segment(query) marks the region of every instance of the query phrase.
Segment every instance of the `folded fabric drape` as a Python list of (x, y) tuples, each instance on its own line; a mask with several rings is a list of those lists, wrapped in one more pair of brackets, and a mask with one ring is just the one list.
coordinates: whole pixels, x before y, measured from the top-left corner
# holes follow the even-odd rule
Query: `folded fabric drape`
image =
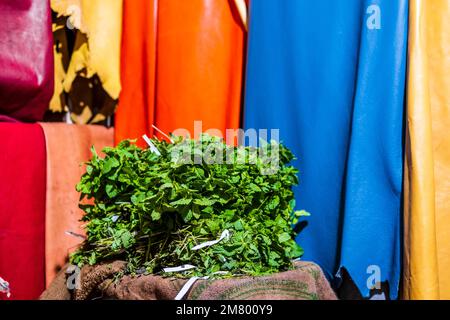
[(18, 0), (14, 1), (0, 0), (0, 20), (2, 24), (0, 32), (0, 113), (19, 120), (29, 122), (41, 120), (47, 108), (53, 92), (53, 42), (51, 24), (51, 11), (48, 1), (36, 0)]
[(87, 42), (80, 47), (72, 59), (67, 78), (64, 82), (65, 90), (69, 91), (73, 80), (77, 72), (86, 69), (89, 77), (89, 75), (97, 74), (101, 80), (104, 88), (113, 99), (117, 99), (121, 90), (120, 81), (120, 51), (122, 20), (122, 0), (52, 0), (51, 4), (54, 11), (61, 15), (71, 16), (70, 20), (73, 26), (78, 29), (87, 36)]
[(450, 31), (450, 2), (445, 0), (411, 0), (409, 39), (409, 59), (406, 136), (404, 217), (405, 221), (404, 254), (404, 298), (409, 299), (450, 299), (450, 239), (448, 231), (450, 227), (450, 137), (449, 133), (450, 123), (450, 45), (449, 41)]
[(203, 132), (209, 129), (219, 129), (224, 135), (226, 129), (237, 129), (239, 125), (242, 89), (244, 30), (239, 16), (233, 2), (225, 0), (214, 1), (202, 0), (196, 0), (190, 1), (179, 0), (175, 1), (159, 1), (157, 54), (156, 121), (158, 127), (167, 133), (182, 128), (187, 130), (194, 136), (194, 121), (202, 121)]
[[(125, 0), (123, 4), (123, 19), (121, 57), (121, 74), (122, 88), (115, 117), (115, 144), (124, 139), (134, 139), (139, 138), (145, 133), (150, 134), (152, 131), (151, 124), (154, 124), (156, 60), (156, 40), (157, 34), (158, 0)], [(144, 146), (146, 142), (139, 140), (137, 145)]]
[(67, 262), (68, 255), (84, 240), (76, 235), (84, 235), (81, 219), (83, 212), (78, 206), (79, 200), (79, 194), (75, 188), (86, 168), (81, 165), (92, 157), (91, 149), (93, 145), (99, 154), (104, 147), (113, 145), (113, 129), (108, 129), (102, 126), (92, 125), (71, 125), (60, 123), (41, 123), (44, 132), (47, 152), (47, 176), (45, 222), (45, 240), (46, 285), (50, 284), (58, 272)]
[[(9, 123), (0, 123), (0, 162), (2, 166), (0, 173), (0, 276), (10, 284), (11, 298), (17, 300), (38, 298), (45, 288), (45, 268), (44, 264), (45, 236), (45, 199), (46, 177), (46, 153), (44, 136), (41, 127), (37, 124)], [(0, 300), (6, 299), (6, 295), (0, 293)]]
[[(98, 123), (103, 121), (114, 113), (121, 88), (120, 79), (120, 51), (122, 35), (122, 10), (123, 0), (51, 0), (51, 7), (57, 14), (58, 18), (54, 21), (55, 41), (55, 93), (50, 105), (50, 110), (54, 112), (71, 112), (72, 121), (77, 124)], [(72, 50), (68, 50), (69, 42), (66, 35), (72, 29), (74, 41)], [(67, 22), (64, 17), (69, 17)], [(63, 95), (67, 94), (67, 100)]]
[(244, 48), (244, 27), (234, 2), (228, 0), (154, 1), (125, 1), (125, 6), (122, 66), (122, 81), (123, 89), (116, 117), (116, 143), (125, 138), (139, 138), (145, 133), (152, 134), (151, 125), (154, 124), (167, 133), (183, 128), (193, 135), (194, 121), (202, 121), (202, 131), (217, 129), (225, 133), (225, 128), (239, 128), (241, 102)]
[(334, 278), (342, 266), (347, 270), (365, 298), (378, 283), (388, 281), (391, 298), (397, 298), (400, 273), (400, 236), (402, 173), (402, 134), (408, 11), (408, 2), (404, 0), (352, 1), (265, 0), (250, 2), (249, 31), (249, 43), (244, 120), (246, 129), (280, 129), (280, 138), (300, 159), (295, 163), (300, 169), (300, 185), (296, 190), (297, 205), (311, 213), (306, 226), (297, 239), (305, 250), (304, 259), (319, 263), (330, 278)]

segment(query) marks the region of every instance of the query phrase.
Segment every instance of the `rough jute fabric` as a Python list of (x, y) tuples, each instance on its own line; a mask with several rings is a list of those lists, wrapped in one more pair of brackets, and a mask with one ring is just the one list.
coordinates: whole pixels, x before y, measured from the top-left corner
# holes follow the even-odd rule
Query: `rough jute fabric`
[[(318, 265), (308, 262), (296, 262), (294, 270), (279, 273), (268, 276), (231, 278), (218, 280), (199, 280), (193, 285), (184, 298), (190, 300), (335, 300), (336, 296)], [(118, 274), (126, 267), (124, 262), (117, 261), (110, 264), (83, 268), (80, 273), (79, 286), (70, 294), (65, 281), (67, 274), (64, 268), (55, 281), (41, 297), (42, 300), (71, 299), (80, 300), (100, 298), (105, 299), (134, 300), (173, 300), (187, 280), (183, 279), (165, 278), (156, 275), (124, 276), (119, 280), (116, 279)], [(68, 281), (72, 284), (77, 281)]]

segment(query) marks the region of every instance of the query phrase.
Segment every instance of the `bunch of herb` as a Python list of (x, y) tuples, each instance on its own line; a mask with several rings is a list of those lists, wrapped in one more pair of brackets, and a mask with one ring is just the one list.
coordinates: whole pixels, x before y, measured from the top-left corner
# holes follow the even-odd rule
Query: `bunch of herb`
[[(82, 221), (86, 222), (87, 238), (81, 247), (71, 257), (71, 262), (79, 266), (117, 260), (128, 261), (128, 273), (159, 273), (163, 268), (189, 264), (196, 266), (193, 270), (183, 272), (182, 277), (211, 275), (219, 271), (234, 275), (262, 275), (292, 269), (292, 259), (300, 257), (304, 251), (294, 242), (295, 233), (292, 227), (301, 216), (308, 214), (304, 211), (294, 211), (295, 203), (292, 187), (298, 183), (297, 170), (288, 164), (294, 159), (293, 155), (285, 146), (272, 142), (265, 145), (265, 157), (256, 155), (256, 148), (228, 146), (219, 139), (205, 135), (198, 141), (177, 137), (170, 143), (154, 138), (150, 140), (158, 151), (141, 149), (129, 141), (124, 141), (115, 148), (104, 148), (105, 158), (99, 157), (93, 148), (93, 158), (87, 163), (86, 171), (76, 189), (81, 193), (80, 206), (85, 212)], [(224, 230), (228, 230), (232, 235), (215, 245), (194, 251), (193, 247), (204, 242), (217, 239)], [(267, 175), (267, 170), (273, 168), (273, 156), (277, 157), (277, 169)], [(205, 150), (209, 151), (216, 161), (206, 161)], [(91, 199), (90, 204), (85, 204), (85, 198)]]

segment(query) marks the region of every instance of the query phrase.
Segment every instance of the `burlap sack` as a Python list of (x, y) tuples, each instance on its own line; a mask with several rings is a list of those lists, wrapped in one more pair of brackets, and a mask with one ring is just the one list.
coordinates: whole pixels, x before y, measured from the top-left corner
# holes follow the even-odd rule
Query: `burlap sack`
[[(190, 300), (335, 300), (336, 296), (318, 265), (308, 262), (296, 262), (294, 270), (279, 273), (268, 276), (252, 277), (244, 277), (214, 280), (199, 280), (193, 285), (184, 298)], [(110, 264), (83, 268), (80, 274), (79, 287), (71, 292), (67, 289), (66, 268), (62, 271), (41, 298), (43, 300), (71, 299), (80, 300), (100, 298), (105, 299), (134, 300), (173, 300), (187, 281), (183, 279), (166, 278), (154, 275), (126, 276), (116, 279), (118, 274), (125, 269), (125, 262), (116, 261)]]

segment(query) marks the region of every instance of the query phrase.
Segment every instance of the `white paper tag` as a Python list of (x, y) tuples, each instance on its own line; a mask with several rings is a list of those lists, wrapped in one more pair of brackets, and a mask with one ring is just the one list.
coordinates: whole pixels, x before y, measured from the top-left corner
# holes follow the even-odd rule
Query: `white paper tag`
[(79, 238), (85, 240), (86, 240), (86, 237), (84, 236), (71, 231), (65, 231), (65, 234), (73, 237)]
[(198, 250), (207, 247), (212, 246), (220, 242), (224, 239), (226, 239), (228, 240), (230, 236), (230, 232), (228, 230), (224, 230), (218, 240), (208, 241), (193, 247), (192, 250)]
[(187, 264), (185, 265), (184, 265), (176, 267), (168, 267), (163, 269), (163, 270), (165, 273), (176, 272), (180, 272), (189, 270), (193, 269), (197, 268), (196, 267), (192, 265)]
[[(175, 300), (181, 300), (187, 293), (197, 280), (205, 280), (209, 279), (209, 276), (204, 276), (206, 277), (193, 277), (188, 280), (182, 288), (175, 298)], [(216, 271), (218, 272), (214, 272), (213, 275), (224, 275), (229, 273), (226, 271)]]
[(193, 277), (188, 280), (182, 288), (175, 298), (175, 300), (181, 300), (187, 293), (197, 280), (206, 280), (210, 277), (207, 276), (205, 277)]
[(152, 123), (152, 127), (161, 134), (169, 140), (172, 144), (175, 143), (173, 139), (172, 139), (165, 133), (154, 125)]
[(149, 138), (148, 136), (144, 134), (142, 137), (143, 137), (143, 138), (150, 148), (150, 151), (158, 155), (159, 156), (161, 155), (160, 151), (159, 151)]

